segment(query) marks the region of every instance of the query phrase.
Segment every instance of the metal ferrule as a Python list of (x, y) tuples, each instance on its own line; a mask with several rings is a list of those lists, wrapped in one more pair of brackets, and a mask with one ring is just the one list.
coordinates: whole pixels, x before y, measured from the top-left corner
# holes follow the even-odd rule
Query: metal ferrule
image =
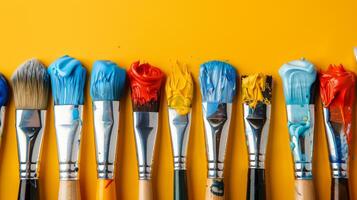
[(93, 109), (94, 120), (95, 138), (96, 151), (97, 171), (97, 177), (101, 179), (113, 179), (114, 177), (115, 161), (116, 155), (117, 141), (119, 125), (119, 101), (93, 101), (92, 105)]
[(60, 180), (78, 180), (79, 160), (79, 155), (82, 123), (83, 105), (54, 105), (55, 119), (55, 123), (57, 143), (58, 154), (59, 164), (59, 170)]
[(147, 180), (151, 179), (151, 168), (153, 161), (154, 151), (157, 133), (158, 120), (159, 112), (133, 112), (134, 124), (134, 129), (136, 145), (136, 150), (138, 166), (139, 176), (139, 180)]
[(45, 127), (46, 110), (16, 110), (16, 130), (18, 153), (19, 165), (19, 169), (20, 179), (38, 179), (39, 164), (40, 160), (42, 142), (43, 134)]
[(206, 151), (208, 163), (208, 178), (223, 178), (224, 161), (225, 159), (226, 147), (229, 130), (230, 120), (231, 120), (232, 104), (230, 103), (219, 103), (221, 104), (214, 103), (210, 103), (204, 102), (202, 104), (203, 114), (203, 118), (205, 130), (206, 147)]
[(243, 104), (244, 116), (244, 121), (246, 140), (249, 156), (249, 168), (265, 169), (265, 158), (266, 150), (268, 139), (270, 123), (271, 109), (271, 105), (268, 105), (260, 103), (254, 108), (250, 108), (248, 104)]
[(295, 178), (298, 179), (312, 179), (312, 162), (313, 152), (314, 130), (314, 123), (315, 117), (314, 104), (308, 105), (287, 105), (286, 108), (287, 109), (288, 125), (290, 136), (290, 145), (294, 160)]
[(171, 137), (171, 141), (172, 145), (174, 162), (174, 170), (185, 170), (186, 168), (186, 159), (188, 143), (191, 123), (191, 112), (185, 115), (181, 115), (177, 113), (175, 109), (170, 108), (168, 109), (169, 115), (169, 121)]
[(0, 109), (0, 138), (1, 138), (3, 131), (5, 119), (5, 112), (6, 108), (5, 106), (1, 106)]
[[(348, 171), (349, 145), (347, 141), (347, 137), (342, 123), (339, 123), (330, 121), (330, 112), (328, 108), (323, 108), (324, 118), (325, 130), (329, 148), (329, 152), (330, 162), (332, 174), (332, 178), (348, 178)], [(350, 128), (352, 127), (347, 127)]]

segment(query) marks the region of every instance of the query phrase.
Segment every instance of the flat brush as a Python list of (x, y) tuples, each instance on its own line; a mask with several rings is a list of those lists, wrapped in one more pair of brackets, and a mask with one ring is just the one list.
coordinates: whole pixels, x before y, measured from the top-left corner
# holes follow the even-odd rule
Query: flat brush
[(9, 93), (9, 87), (6, 80), (4, 76), (0, 73), (0, 141), (1, 141), (4, 125), (5, 121), (5, 117), (6, 107), (10, 94)]
[(81, 198), (78, 179), (80, 144), (81, 138), (82, 118), (84, 99), (84, 89), (86, 77), (86, 71), (78, 60), (68, 56), (63, 56), (50, 65), (48, 69), (51, 78), (52, 90), (54, 101), (55, 124), (57, 144), (59, 167), (59, 175), (60, 179), (58, 200), (77, 200)]
[(104, 200), (117, 199), (115, 181), (114, 177), (115, 175), (114, 171), (116, 162), (117, 143), (119, 124), (119, 102), (125, 82), (126, 76), (126, 71), (118, 67), (118, 65), (110, 61), (102, 60), (94, 62), (90, 84), (90, 93), (92, 100), (92, 102), (94, 121), (96, 156), (97, 166), (97, 191), (96, 200)]
[(355, 96), (355, 77), (354, 72), (346, 71), (341, 64), (338, 66), (330, 65), (327, 71), (321, 72), (319, 77), (320, 81), (320, 93), (323, 105), (323, 110), (325, 126), (325, 130), (329, 148), (329, 155), (332, 175), (331, 194), (331, 199), (336, 200), (349, 200), (348, 177), (348, 170), (349, 152), (351, 148), (352, 132), (352, 113)]
[(266, 148), (268, 141), (270, 123), (272, 90), (272, 77), (260, 73), (247, 76), (242, 76), (242, 93), (243, 99), (244, 121), (246, 139), (249, 155), (249, 166), (247, 187), (246, 200), (262, 200), (266, 199), (265, 174), (265, 160)]
[(237, 75), (234, 67), (227, 63), (220, 61), (209, 61), (201, 65), (199, 79), (202, 98), (202, 108), (205, 131), (206, 146), (206, 150), (208, 165), (208, 177), (206, 187), (206, 199), (224, 199), (224, 184), (223, 175), (225, 155), (230, 123), (231, 119), (233, 97), (236, 95), (236, 80)]
[(50, 85), (50, 78), (44, 65), (38, 59), (31, 59), (22, 64), (14, 73), (11, 79), (15, 102), (16, 112), (16, 130), (18, 154), (19, 164), (20, 182), (18, 194), (18, 199), (25, 200), (31, 200), (40, 199), (39, 192), (39, 167), (44, 128), (45, 129), (46, 110), (47, 110)]
[(149, 200), (153, 199), (151, 176), (152, 175), (151, 171), (157, 134), (159, 113), (160, 95), (161, 87), (163, 83), (165, 75), (160, 69), (150, 65), (149, 63), (140, 64), (140, 62), (134, 62), (128, 72), (128, 76), (130, 80), (131, 96), (133, 108), (134, 128), (139, 176), (139, 200)]
[(189, 73), (186, 65), (182, 65), (177, 62), (172, 71), (166, 83), (166, 91), (167, 99), (168, 103), (169, 121), (174, 162), (174, 200), (187, 200), (188, 198), (186, 174), (186, 161), (187, 149), (189, 137), (191, 122), (191, 110), (193, 94), (193, 82), (191, 74)]
[(283, 65), (280, 69), (279, 73), (283, 81), (283, 85), (288, 122), (288, 126), (290, 137), (290, 145), (294, 161), (295, 181), (295, 198), (299, 200), (302, 199), (306, 200), (315, 199), (315, 195), (314, 188), (312, 170), (313, 143), (314, 133), (314, 121), (315, 117), (314, 104), (315, 91), (316, 71), (313, 64), (304, 59), (296, 60)]

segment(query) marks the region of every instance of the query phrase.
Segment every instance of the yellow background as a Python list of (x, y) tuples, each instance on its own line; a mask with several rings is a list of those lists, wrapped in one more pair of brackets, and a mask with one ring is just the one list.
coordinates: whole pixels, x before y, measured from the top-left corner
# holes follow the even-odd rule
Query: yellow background
[[(325, 69), (329, 63), (343, 63), (347, 68), (356, 72), (357, 65), (351, 48), (357, 44), (357, 0), (294, 0), (247, 1), (235, 0), (113, 0), (11, 0), (0, 2), (0, 70), (9, 79), (18, 65), (28, 58), (37, 57), (47, 65), (60, 56), (68, 54), (82, 61), (89, 72), (94, 61), (98, 59), (110, 59), (127, 68), (138, 59), (147, 61), (159, 67), (167, 73), (175, 59), (187, 63), (195, 79), (195, 97), (193, 105), (193, 120), (188, 152), (188, 170), (189, 196), (195, 200), (204, 199), (206, 175), (206, 161), (198, 80), (199, 64), (210, 59), (226, 60), (235, 66), (240, 74), (260, 72), (272, 74), (274, 78), (272, 122), (267, 157), (267, 180), (270, 199), (284, 200), (293, 199), (294, 185), (293, 167), (289, 146), (282, 86), (277, 70), (283, 63), (303, 56), (315, 63), (318, 69)], [(225, 166), (226, 192), (228, 199), (245, 199), (247, 164), (247, 154), (242, 119), (241, 95), (239, 94), (234, 103), (234, 110)], [(138, 191), (137, 168), (129, 93), (128, 90), (122, 102), (117, 173), (117, 188), (120, 199), (136, 199)], [(166, 100), (162, 104), (153, 178), (155, 199), (165, 200), (173, 198), (173, 163), (167, 119)], [(14, 125), (14, 104), (12, 100), (8, 108), (6, 125), (1, 148), (0, 161), (0, 199), (16, 199), (18, 183), (18, 167), (16, 141)], [(94, 199), (95, 195), (96, 171), (91, 106), (87, 83), (81, 161), (81, 189), (83, 199)], [(56, 199), (58, 190), (58, 171), (56, 145), (52, 106), (48, 110), (47, 128), (44, 139), (41, 169), (41, 196), (45, 199)], [(320, 100), (317, 100), (316, 133), (314, 160), (315, 186), (320, 199), (329, 199), (330, 183), (330, 174), (326, 142), (322, 120)], [(353, 141), (350, 183), (353, 197), (357, 200), (357, 135)]]

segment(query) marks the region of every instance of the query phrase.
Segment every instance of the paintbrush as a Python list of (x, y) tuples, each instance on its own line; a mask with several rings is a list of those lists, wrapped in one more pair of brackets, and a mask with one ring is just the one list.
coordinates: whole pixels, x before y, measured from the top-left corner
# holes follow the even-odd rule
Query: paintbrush
[(219, 61), (210, 61), (201, 65), (200, 70), (200, 76), (199, 76), (202, 99), (202, 108), (205, 131), (206, 146), (206, 150), (208, 165), (208, 177), (206, 187), (206, 199), (224, 199), (224, 182), (223, 178), (224, 162), (230, 122), (231, 121), (232, 105), (233, 99), (236, 94), (236, 80), (237, 75), (234, 67), (227, 63)]
[(9, 97), (9, 87), (7, 83), (6, 79), (0, 72), (0, 141), (1, 141), (4, 125), (5, 121), (5, 117), (6, 107)]
[(50, 85), (50, 78), (44, 65), (38, 59), (32, 59), (25, 62), (16, 70), (11, 79), (15, 102), (16, 112), (16, 130), (18, 154), (19, 166), (20, 182), (18, 194), (18, 199), (25, 200), (30, 200), (40, 199), (39, 192), (39, 171), (41, 151), (44, 130), (45, 126), (46, 112), (48, 104)]
[(332, 175), (331, 194), (331, 199), (336, 200), (349, 200), (348, 179), (348, 169), (349, 153), (352, 136), (352, 113), (355, 96), (355, 77), (354, 72), (346, 71), (341, 64), (338, 66), (330, 65), (327, 71), (321, 72), (319, 77), (320, 81), (320, 93), (323, 105), (323, 109), (326, 135), (329, 147), (330, 163)]
[(60, 179), (58, 200), (76, 200), (81, 198), (78, 178), (79, 164), (79, 156), (82, 122), (82, 118), (84, 99), (84, 90), (86, 75), (86, 71), (78, 60), (68, 56), (63, 56), (50, 65), (48, 71), (51, 77), (52, 91), (54, 102), (55, 125), (56, 133), (58, 155), (59, 167), (59, 173)]
[(294, 161), (295, 179), (295, 198), (308, 200), (315, 199), (312, 170), (313, 145), (314, 131), (314, 121), (315, 117), (314, 104), (315, 91), (316, 71), (313, 64), (304, 59), (292, 61), (284, 65), (280, 68), (279, 73), (283, 81), (283, 85), (284, 91), (290, 138), (290, 145)]
[(187, 149), (189, 137), (191, 121), (191, 112), (193, 93), (193, 81), (190, 73), (188, 70), (186, 65), (181, 65), (177, 62), (172, 71), (166, 83), (166, 94), (168, 103), (169, 121), (174, 162), (174, 200), (187, 200), (188, 198), (186, 174), (186, 161)]
[(117, 143), (119, 124), (119, 101), (123, 92), (126, 76), (126, 71), (118, 67), (118, 65), (110, 61), (101, 60), (94, 63), (91, 77), (90, 88), (90, 93), (92, 100), (92, 104), (94, 120), (95, 139), (97, 170), (97, 193), (96, 198), (97, 200), (116, 199), (116, 189), (114, 175), (116, 155)]
[(139, 177), (139, 200), (149, 200), (153, 199), (151, 176), (151, 172), (153, 160), (158, 124), (161, 86), (164, 81), (165, 74), (159, 69), (147, 63), (141, 64), (138, 62), (133, 63), (128, 72), (128, 76), (130, 80), (131, 95), (133, 110), (134, 126), (134, 130), (136, 145), (136, 149)]
[(260, 73), (247, 76), (242, 76), (242, 93), (243, 99), (244, 123), (246, 139), (249, 155), (249, 166), (246, 199), (249, 200), (262, 200), (266, 199), (265, 176), (265, 157), (270, 125), (272, 88), (272, 77)]

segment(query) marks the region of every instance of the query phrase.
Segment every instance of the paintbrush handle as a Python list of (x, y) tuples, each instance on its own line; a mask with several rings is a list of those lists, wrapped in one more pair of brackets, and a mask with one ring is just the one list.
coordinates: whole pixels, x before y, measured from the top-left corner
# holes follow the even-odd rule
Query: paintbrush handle
[(188, 199), (187, 184), (187, 179), (186, 170), (175, 170), (174, 173), (174, 200), (186, 200)]
[(298, 200), (314, 200), (315, 198), (315, 194), (313, 180), (295, 180), (295, 199)]
[(224, 198), (224, 184), (223, 179), (213, 179), (209, 178), (207, 179), (206, 188), (206, 200), (223, 200)]
[(79, 181), (77, 180), (61, 180), (59, 184), (59, 191), (58, 200), (80, 200), (81, 198), (79, 185)]
[(20, 182), (18, 194), (18, 200), (36, 200), (40, 199), (39, 194), (39, 183), (38, 179), (21, 179)]
[(248, 173), (246, 200), (264, 200), (266, 199), (265, 180), (265, 170), (263, 169), (249, 168)]
[(151, 180), (139, 180), (139, 200), (153, 200), (152, 184)]
[(97, 182), (97, 190), (96, 200), (110, 200), (117, 199), (116, 194), (116, 187), (115, 180), (113, 179), (98, 179)]
[(351, 199), (349, 197), (348, 180), (347, 178), (332, 178), (331, 189), (331, 200), (347, 200)]

